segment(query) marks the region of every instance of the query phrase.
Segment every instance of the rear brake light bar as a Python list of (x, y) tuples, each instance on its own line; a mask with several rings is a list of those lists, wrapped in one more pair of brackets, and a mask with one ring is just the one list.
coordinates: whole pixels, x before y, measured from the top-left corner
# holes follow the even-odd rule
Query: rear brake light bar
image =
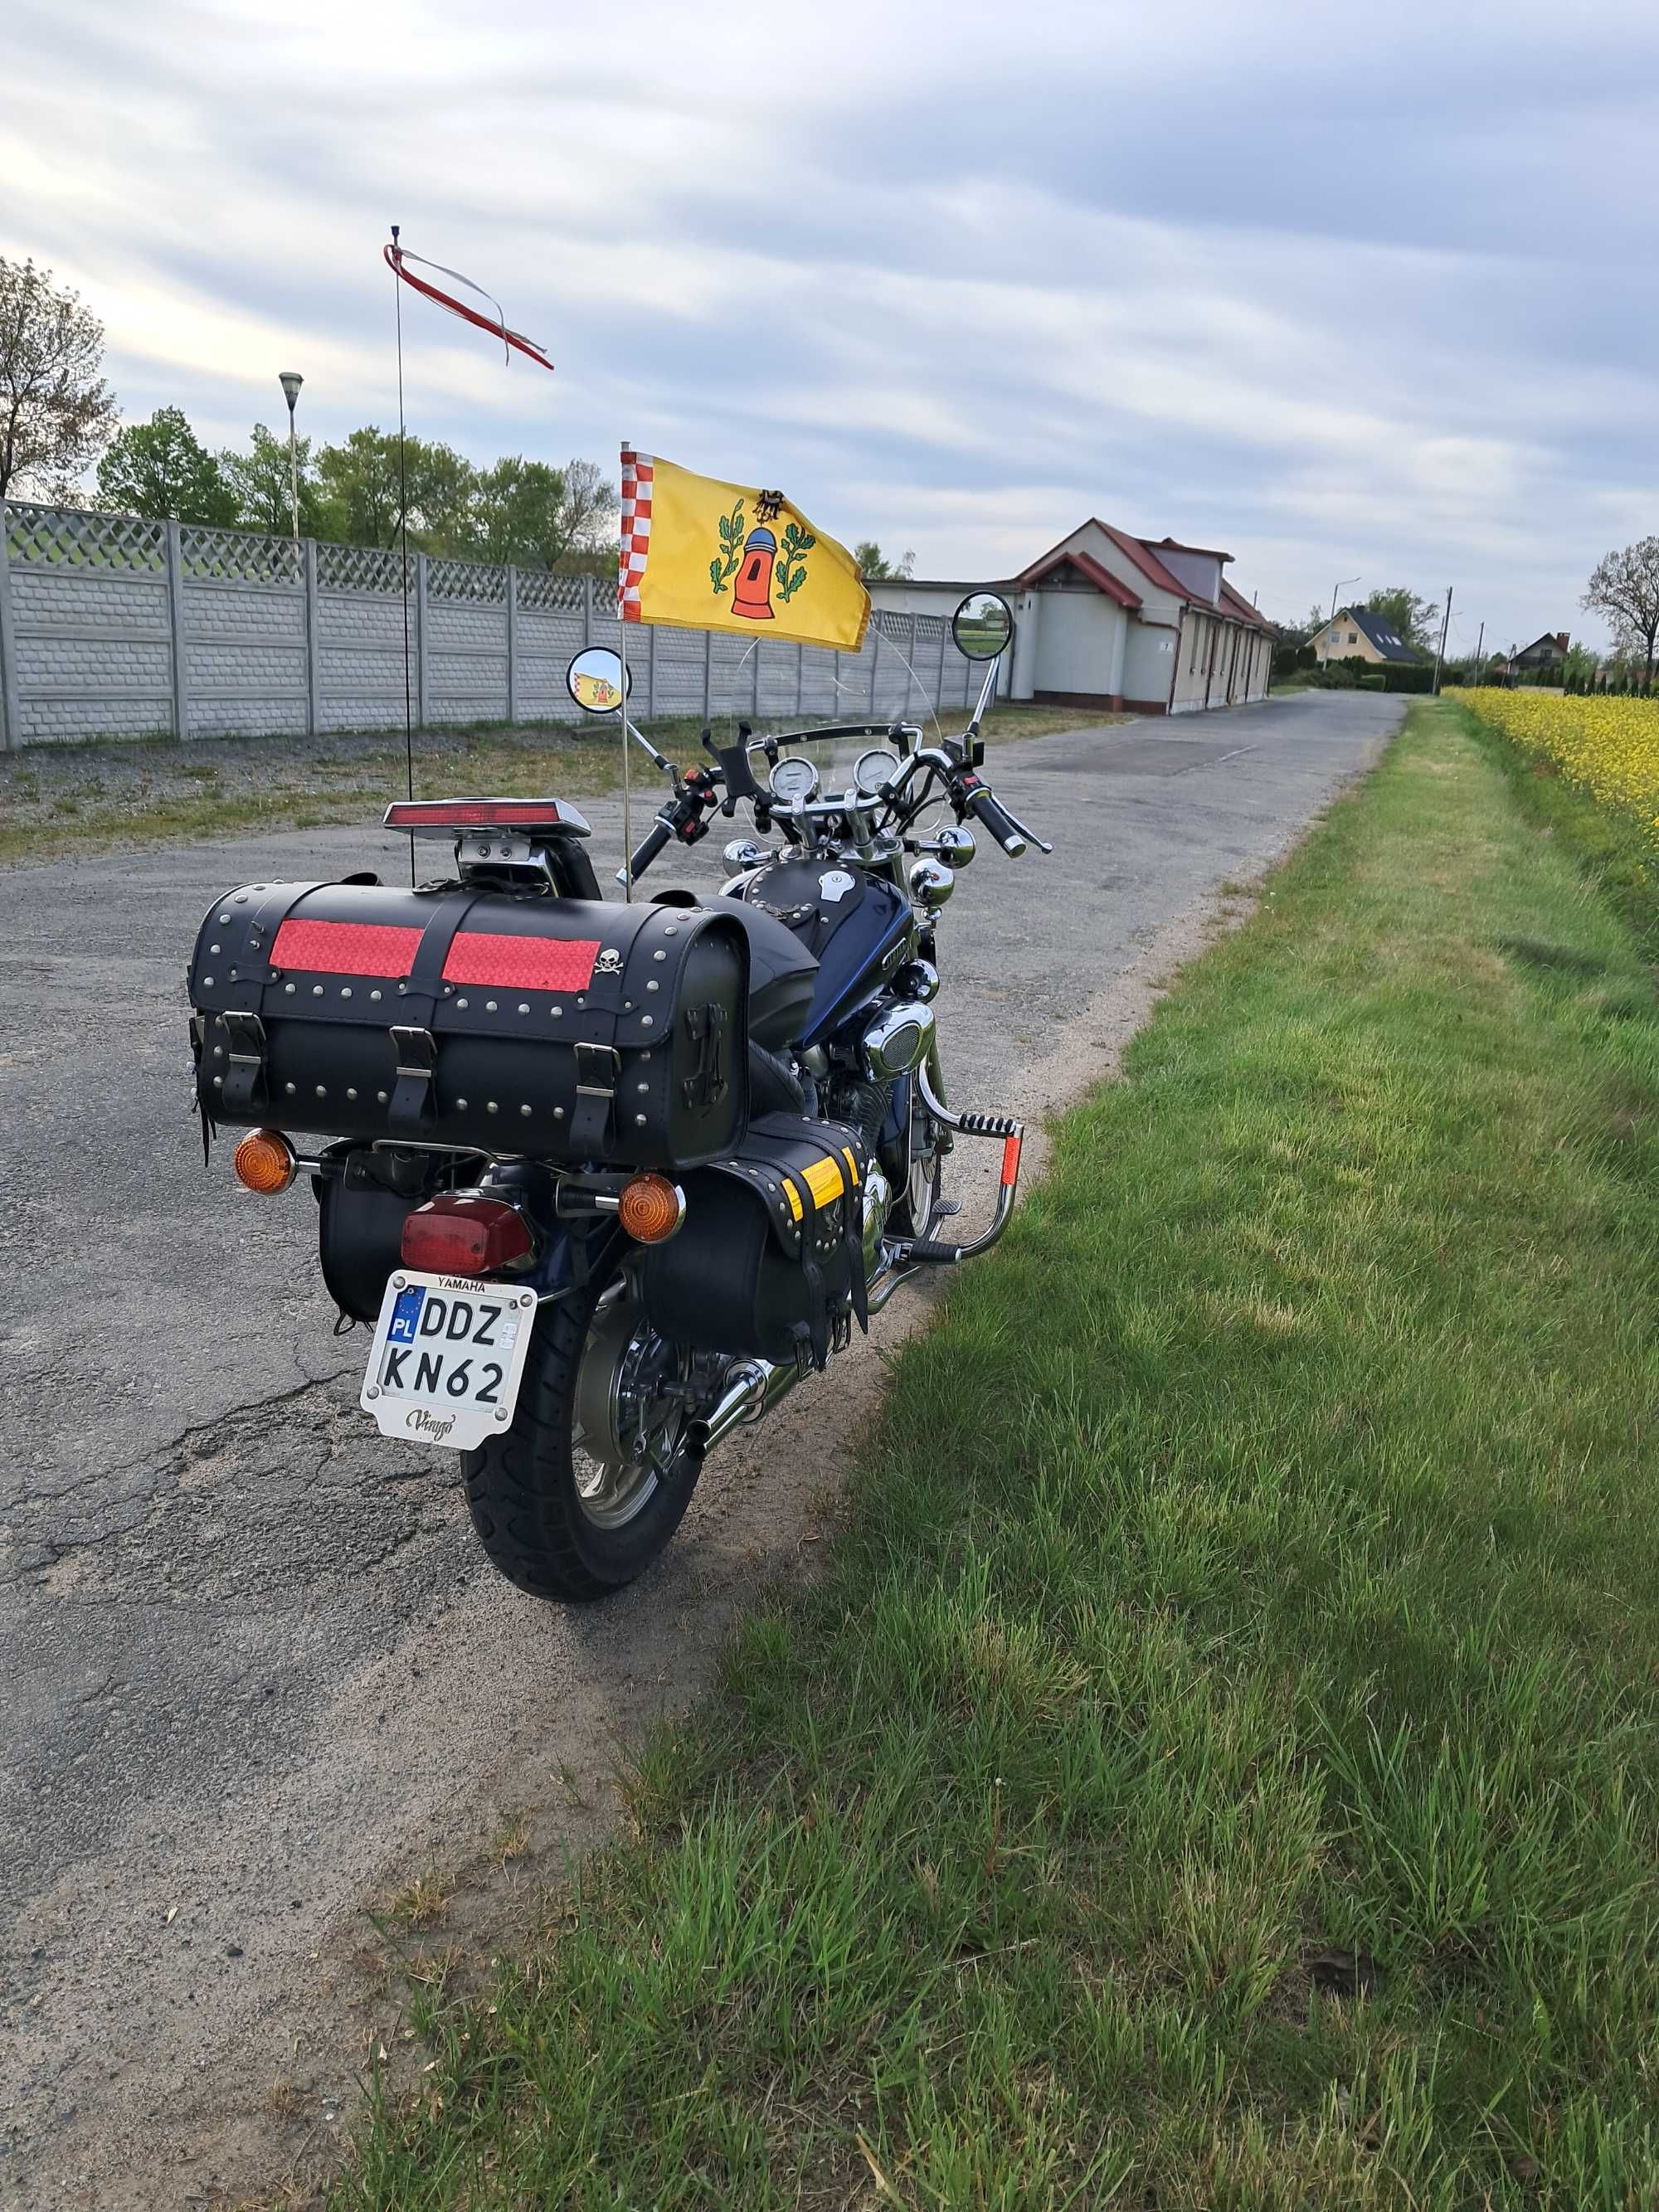
[(562, 828), (586, 834), (588, 825), (578, 810), (556, 799), (495, 799), (393, 802), (385, 811), (384, 827), (415, 832), (453, 832), (475, 828)]

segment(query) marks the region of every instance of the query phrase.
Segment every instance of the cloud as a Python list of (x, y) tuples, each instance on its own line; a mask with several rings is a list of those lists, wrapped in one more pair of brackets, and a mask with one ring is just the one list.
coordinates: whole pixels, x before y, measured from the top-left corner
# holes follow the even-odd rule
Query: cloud
[(396, 416), (391, 285), (378, 253), (393, 219), (412, 246), (488, 283), (559, 364), (551, 380), (407, 301), (405, 386), (411, 425), (474, 454), (613, 455), (623, 434), (712, 471), (782, 480), (824, 528), (915, 550), (923, 573), (1009, 573), (1089, 513), (1231, 547), (1240, 586), (1289, 614), (1350, 573), (1434, 592), (1449, 578), (1501, 635), (1573, 623), (1583, 577), (1607, 544), (1657, 525), (1654, 308), (1644, 280), (1659, 19), (1620, 0), (1572, 19), (1537, 3), (1401, 9), (1356, 29), (1298, 0), (1249, 12), (1212, 0), (1087, 9), (1043, 0), (1013, 16), (982, 0), (802, 12), (732, 0), (715, 11), (647, 0), (605, 12), (495, 0), (463, 17), (436, 5), (205, 4), (11, 2), (0, 252), (33, 252), (80, 287), (106, 322), (112, 377), (131, 415), (176, 400), (215, 443), (277, 413), (276, 368), (305, 371), (304, 421), (321, 438)]

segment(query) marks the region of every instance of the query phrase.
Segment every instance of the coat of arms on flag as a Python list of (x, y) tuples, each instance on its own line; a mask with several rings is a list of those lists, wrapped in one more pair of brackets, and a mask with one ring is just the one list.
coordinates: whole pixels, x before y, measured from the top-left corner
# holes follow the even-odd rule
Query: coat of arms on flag
[(817, 532), (782, 492), (723, 483), (626, 447), (623, 448), (619, 611), (623, 620), (781, 638), (850, 651), (860, 648), (870, 612), (870, 600), (851, 554), (836, 541)]

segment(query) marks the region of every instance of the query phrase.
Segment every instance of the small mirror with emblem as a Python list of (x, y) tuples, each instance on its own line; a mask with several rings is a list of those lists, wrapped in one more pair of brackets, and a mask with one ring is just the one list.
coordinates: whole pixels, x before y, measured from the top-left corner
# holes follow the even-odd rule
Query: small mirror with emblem
[[(617, 711), (623, 703), (623, 667), (619, 653), (605, 647), (589, 647), (576, 653), (567, 668), (567, 687), (572, 699), (585, 712), (596, 714)], [(631, 670), (628, 673), (628, 687), (631, 690)]]

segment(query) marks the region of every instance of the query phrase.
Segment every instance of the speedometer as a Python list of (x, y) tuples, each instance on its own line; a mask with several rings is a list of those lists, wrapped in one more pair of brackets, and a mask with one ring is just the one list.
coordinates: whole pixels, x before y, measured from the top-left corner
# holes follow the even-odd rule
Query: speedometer
[(785, 756), (770, 770), (769, 783), (774, 795), (787, 804), (793, 805), (811, 799), (818, 789), (818, 770), (808, 758), (797, 756)]
[(859, 792), (866, 796), (874, 796), (898, 773), (901, 764), (899, 757), (890, 750), (876, 748), (862, 753), (854, 763), (854, 782)]

